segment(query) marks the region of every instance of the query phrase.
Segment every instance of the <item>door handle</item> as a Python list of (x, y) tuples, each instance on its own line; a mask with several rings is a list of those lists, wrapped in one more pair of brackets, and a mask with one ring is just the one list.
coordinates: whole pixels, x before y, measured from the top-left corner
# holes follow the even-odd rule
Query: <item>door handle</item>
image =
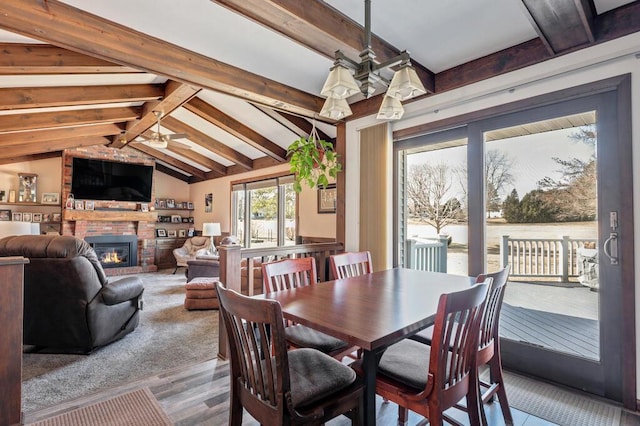
[(619, 263), (618, 254), (618, 242), (617, 244), (618, 237), (618, 233), (612, 232), (609, 236), (605, 241), (603, 245), (603, 249), (604, 253), (609, 259), (612, 265), (616, 265)]

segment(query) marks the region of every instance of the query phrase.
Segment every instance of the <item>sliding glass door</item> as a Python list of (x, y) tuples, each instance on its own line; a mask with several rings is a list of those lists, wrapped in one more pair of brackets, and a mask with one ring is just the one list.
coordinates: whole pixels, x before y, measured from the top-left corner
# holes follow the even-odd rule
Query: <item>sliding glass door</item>
[[(412, 247), (407, 241), (422, 236), (425, 222), (434, 227), (434, 218), (450, 217), (446, 206), (456, 200), (462, 208), (458, 217), (449, 220), (439, 232), (453, 236), (448, 254), (447, 272), (473, 275), (509, 266), (511, 273), (506, 292), (501, 320), (502, 361), (505, 367), (577, 388), (614, 400), (633, 404), (635, 367), (623, 373), (623, 364), (634, 361), (633, 323), (625, 318), (633, 315), (633, 285), (622, 277), (633, 277), (633, 239), (632, 190), (630, 170), (631, 142), (619, 118), (621, 101), (617, 90), (603, 90), (597, 93), (529, 106), (518, 110), (464, 123), (453, 139), (445, 131), (396, 142), (398, 247)], [(442, 198), (427, 197), (439, 178), (450, 183)], [(432, 171), (427, 186), (415, 191), (413, 187), (422, 182), (412, 170)], [(459, 256), (458, 241), (465, 245), (466, 269), (451, 261)], [(406, 266), (411, 253), (397, 249), (398, 264)], [(432, 209), (415, 208), (420, 192)], [(466, 165), (462, 166), (456, 155), (463, 146), (466, 154)], [(452, 176), (466, 176), (466, 186), (453, 184)], [(455, 236), (463, 223), (466, 239)]]

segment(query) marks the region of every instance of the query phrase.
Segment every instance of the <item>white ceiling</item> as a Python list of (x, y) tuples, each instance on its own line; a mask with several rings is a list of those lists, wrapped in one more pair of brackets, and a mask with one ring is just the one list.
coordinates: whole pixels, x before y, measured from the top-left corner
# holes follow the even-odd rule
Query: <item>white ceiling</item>
[[(288, 38), (208, 0), (62, 0), (67, 4), (190, 50), (318, 96), (333, 60), (302, 46)], [(372, 0), (372, 32), (401, 50), (408, 49), (413, 59), (436, 73), (535, 38), (537, 34), (518, 0)], [(291, 123), (280, 124), (267, 112), (242, 100), (227, 95), (206, 90), (197, 96), (284, 148), (298, 137)], [(0, 87), (21, 87), (161, 83), (167, 81), (165, 77), (140, 73), (111, 75), (105, 74), (25, 76), (0, 75)], [(253, 159), (260, 158), (265, 154), (183, 108), (178, 108), (171, 115)], [(360, 24), (364, 21), (364, 0), (326, 0), (325, 2)], [(631, 0), (594, 0), (597, 12), (602, 13), (633, 1)], [(36, 41), (0, 29), (0, 42), (32, 43)], [(233, 163), (204, 149), (193, 147), (199, 152), (228, 167)], [(334, 138), (336, 129), (322, 123), (321, 129)], [(202, 169), (207, 170), (188, 160), (183, 160)]]

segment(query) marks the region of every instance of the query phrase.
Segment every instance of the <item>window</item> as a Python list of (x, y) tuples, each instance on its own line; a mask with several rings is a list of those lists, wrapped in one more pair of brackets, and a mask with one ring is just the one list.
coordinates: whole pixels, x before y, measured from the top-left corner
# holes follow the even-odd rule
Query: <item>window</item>
[(232, 186), (232, 232), (237, 235), (244, 247), (272, 247), (284, 245), (294, 245), (296, 241), (296, 209), (297, 195), (293, 188), (293, 175), (237, 184)]

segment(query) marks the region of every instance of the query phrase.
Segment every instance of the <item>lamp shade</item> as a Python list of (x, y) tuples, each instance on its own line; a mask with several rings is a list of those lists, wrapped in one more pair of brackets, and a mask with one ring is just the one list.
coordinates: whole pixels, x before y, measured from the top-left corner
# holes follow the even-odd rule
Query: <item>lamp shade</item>
[(387, 90), (386, 95), (401, 101), (410, 99), (412, 98), (427, 93), (415, 70), (411, 65), (405, 65), (396, 71)]
[(339, 120), (347, 116), (352, 115), (352, 112), (346, 100), (347, 99), (327, 98), (319, 114), (320, 116), (336, 120)]
[(387, 119), (391, 120), (400, 119), (404, 113), (404, 109), (401, 103), (398, 99), (385, 95), (377, 115), (377, 119)]
[(221, 234), (221, 228), (220, 223), (203, 223), (203, 231), (202, 235), (205, 236), (220, 236)]
[(345, 99), (361, 91), (349, 69), (341, 65), (337, 65), (332, 67), (321, 91), (321, 95), (330, 98)]

